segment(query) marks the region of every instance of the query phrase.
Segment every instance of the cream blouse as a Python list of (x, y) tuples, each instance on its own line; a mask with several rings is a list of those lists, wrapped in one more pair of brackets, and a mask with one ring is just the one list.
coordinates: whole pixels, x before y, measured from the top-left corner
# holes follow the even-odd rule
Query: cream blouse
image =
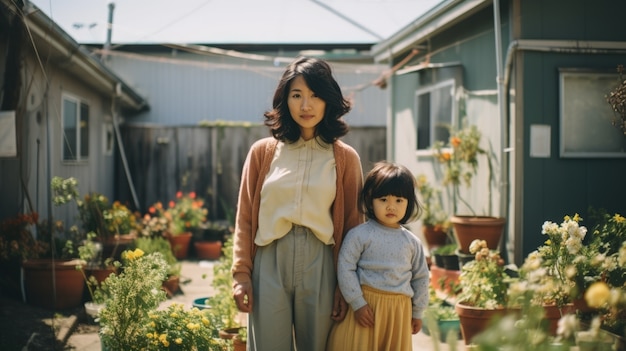
[(300, 139), (294, 143), (279, 142), (261, 191), (258, 231), (254, 243), (259, 246), (265, 246), (287, 234), (294, 224), (309, 228), (319, 240), (328, 245), (334, 244), (331, 209), (336, 193), (336, 167), (332, 145), (325, 143), (316, 137), (307, 141)]

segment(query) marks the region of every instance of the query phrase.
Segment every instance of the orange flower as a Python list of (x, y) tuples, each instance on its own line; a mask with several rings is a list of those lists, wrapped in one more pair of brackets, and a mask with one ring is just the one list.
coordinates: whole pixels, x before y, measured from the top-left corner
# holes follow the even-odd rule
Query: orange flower
[(175, 207), (175, 203), (172, 199), (170, 202), (169, 200), (169, 208), (173, 208)]
[(176, 194), (176, 198), (180, 199), (181, 197), (182, 199), (183, 195), (182, 191), (178, 191)]
[(156, 211), (155, 207), (151, 206), (148, 211), (150, 214), (155, 214), (156, 212)]
[(196, 197), (196, 193), (193, 191), (189, 193), (189, 197), (192, 199), (195, 199)]
[(461, 143), (461, 139), (458, 137), (455, 136), (450, 138), (450, 143), (454, 148), (458, 147)]

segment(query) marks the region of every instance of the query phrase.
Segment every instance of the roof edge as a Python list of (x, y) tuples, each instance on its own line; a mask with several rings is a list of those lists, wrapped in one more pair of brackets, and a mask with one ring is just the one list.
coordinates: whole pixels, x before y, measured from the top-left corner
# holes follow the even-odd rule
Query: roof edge
[(493, 0), (446, 0), (437, 5), (408, 25), (387, 39), (372, 46), (371, 52), (375, 62), (388, 62), (392, 61), (394, 57), (404, 52), (413, 46), (442, 31), (457, 22), (493, 2)]
[(84, 46), (79, 44), (57, 24), (35, 5), (27, 1), (23, 10), (24, 15), (23, 20), (34, 39), (38, 39), (49, 43), (50, 48), (65, 56), (76, 64), (76, 69), (80, 72), (79, 76), (87, 76), (93, 78), (91, 82), (98, 91), (109, 92), (120, 99), (124, 107), (134, 110), (138, 112), (148, 109), (149, 105), (146, 99), (133, 89), (98, 59)]

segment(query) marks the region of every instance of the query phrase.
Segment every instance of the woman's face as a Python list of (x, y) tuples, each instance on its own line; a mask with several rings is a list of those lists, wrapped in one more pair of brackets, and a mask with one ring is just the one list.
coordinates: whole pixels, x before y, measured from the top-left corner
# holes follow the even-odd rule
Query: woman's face
[(399, 228), (400, 226), (399, 222), (403, 219), (406, 213), (408, 205), (408, 200), (402, 197), (398, 197), (391, 195), (387, 195), (382, 197), (373, 199), (373, 206), (374, 214), (378, 222), (383, 225), (392, 228)]
[(315, 129), (319, 123), (323, 120), (326, 104), (326, 102), (317, 96), (308, 86), (302, 76), (297, 76), (292, 80), (288, 96), (288, 105), (289, 111), (293, 119), (299, 126), (301, 131), (301, 135), (304, 140), (309, 140), (315, 136)]

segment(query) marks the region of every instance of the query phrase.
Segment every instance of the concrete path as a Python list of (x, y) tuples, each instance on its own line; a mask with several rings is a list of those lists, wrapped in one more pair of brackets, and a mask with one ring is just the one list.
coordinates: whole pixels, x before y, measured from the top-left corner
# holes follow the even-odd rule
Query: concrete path
[[(211, 285), (214, 261), (190, 261), (182, 261), (182, 278), (181, 291), (163, 303), (161, 307), (165, 307), (172, 303), (181, 303), (191, 307), (195, 299), (204, 297), (211, 296), (213, 289)], [(69, 336), (66, 345), (66, 350), (88, 351), (101, 351), (100, 341), (96, 330), (86, 333), (76, 331)], [(429, 351), (433, 350), (444, 351), (451, 351), (447, 344), (443, 343), (434, 344), (432, 338), (421, 332), (413, 336), (413, 351)], [(459, 346), (463, 348), (463, 341), (459, 339)]]

